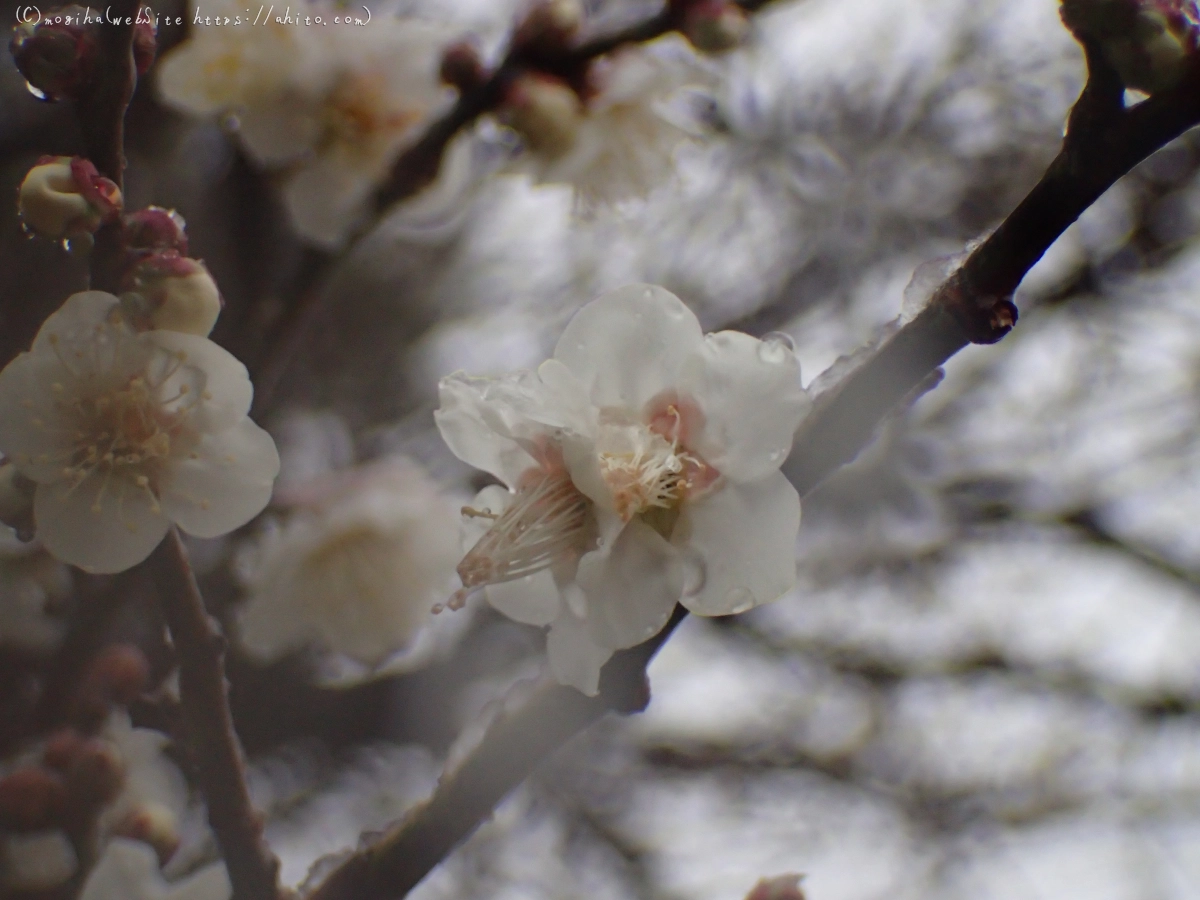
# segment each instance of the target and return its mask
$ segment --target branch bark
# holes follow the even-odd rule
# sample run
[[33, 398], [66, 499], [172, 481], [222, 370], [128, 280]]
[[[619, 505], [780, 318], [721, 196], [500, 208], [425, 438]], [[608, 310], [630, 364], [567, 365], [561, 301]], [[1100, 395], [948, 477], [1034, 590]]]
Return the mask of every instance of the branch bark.
[[207, 612], [178, 531], [173, 528], [147, 561], [159, 591], [164, 615], [179, 658], [181, 702], [189, 747], [207, 804], [209, 821], [228, 869], [234, 900], [272, 900], [280, 895], [277, 879], [279, 863], [263, 840], [263, 821], [251, 803], [245, 779], [245, 768], [229, 708], [223, 664], [225, 642]]

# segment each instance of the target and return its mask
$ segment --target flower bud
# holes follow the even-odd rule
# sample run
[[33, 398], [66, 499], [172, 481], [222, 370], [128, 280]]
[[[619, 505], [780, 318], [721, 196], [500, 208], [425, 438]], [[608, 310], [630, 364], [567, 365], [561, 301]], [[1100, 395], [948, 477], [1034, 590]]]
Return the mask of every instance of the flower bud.
[[584, 112], [579, 96], [561, 79], [541, 74], [527, 73], [518, 77], [510, 87], [501, 109], [502, 117], [522, 138], [531, 150], [550, 159], [560, 158], [573, 149]]
[[698, 51], [713, 53], [720, 53], [734, 48], [742, 43], [749, 31], [749, 19], [742, 8], [725, 0], [702, 0], [689, 4], [684, 12], [682, 32]]
[[21, 832], [44, 830], [59, 823], [67, 804], [67, 788], [61, 776], [51, 770], [37, 766], [26, 766], [12, 772], [0, 780], [0, 828]]
[[133, 266], [126, 278], [126, 289], [137, 295], [134, 318], [143, 328], [187, 333], [205, 337], [211, 332], [222, 308], [223, 302], [214, 279], [201, 261], [177, 255], [174, 251], [166, 251], [146, 257]]
[[21, 218], [26, 227], [39, 235], [53, 239], [71, 238], [93, 233], [103, 224], [119, 215], [122, 200], [119, 188], [110, 180], [100, 175], [92, 163], [80, 157], [43, 157], [27, 174], [20, 188], [18, 202]]
[[154, 23], [154, 11], [149, 7], [140, 7], [135, 23], [132, 44], [132, 49], [137, 77], [144, 76], [153, 63], [155, 58], [157, 47], [156, 27]]
[[482, 84], [486, 78], [486, 72], [476, 47], [468, 41], [459, 41], [450, 45], [444, 50], [440, 66], [440, 77], [443, 82], [452, 86], [464, 93]]
[[800, 886], [803, 876], [791, 874], [768, 878], [764, 878], [759, 881], [744, 900], [805, 900], [805, 896]]
[[544, 48], [561, 48], [568, 44], [578, 33], [584, 20], [584, 11], [580, 0], [538, 0], [518, 26], [512, 42], [518, 46]]
[[35, 484], [17, 471], [16, 467], [10, 462], [6, 461], [0, 464], [0, 522], [16, 530], [19, 535], [27, 532], [32, 524], [32, 507]]
[[186, 256], [188, 252], [188, 243], [185, 219], [174, 210], [168, 210], [154, 205], [124, 216], [124, 233], [126, 245], [133, 252], [174, 250], [181, 256]]
[[99, 17], [79, 6], [71, 5], [50, 11], [40, 22], [20, 24], [14, 30], [10, 48], [17, 66], [32, 92], [41, 99], [52, 101], [64, 99], [77, 99], [82, 88], [88, 83], [97, 49]]
[[80, 804], [87, 808], [97, 809], [110, 803], [119, 793], [125, 781], [125, 765], [117, 748], [109, 742], [100, 738], [89, 738], [81, 743], [67, 776], [67, 792], [71, 803]]
[[98, 653], [88, 667], [84, 679], [89, 684], [104, 692], [116, 705], [127, 706], [138, 698], [147, 687], [149, 680], [149, 664], [145, 656], [135, 645], [125, 643], [109, 645]]
[[83, 737], [76, 729], [69, 727], [65, 727], [56, 731], [49, 737], [43, 750], [42, 760], [44, 765], [59, 772], [64, 773], [70, 769], [84, 741]]
[[1200, 43], [1200, 15], [1194, 0], [1063, 0], [1060, 13], [1064, 23], [1079, 40], [1094, 42], [1117, 72], [1127, 88], [1152, 93], [1172, 87], [1180, 81], [1189, 66], [1195, 64]]
[[173, 812], [162, 804], [151, 802], [137, 805], [126, 814], [116, 825], [113, 830], [113, 835], [132, 839], [147, 844], [155, 850], [160, 866], [166, 864], [178, 849], [181, 841], [177, 826], [177, 819]]

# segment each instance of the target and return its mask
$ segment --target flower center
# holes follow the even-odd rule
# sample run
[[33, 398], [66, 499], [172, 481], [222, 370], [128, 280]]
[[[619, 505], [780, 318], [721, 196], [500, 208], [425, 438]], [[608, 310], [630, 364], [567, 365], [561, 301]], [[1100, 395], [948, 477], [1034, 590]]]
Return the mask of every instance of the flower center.
[[509, 505], [501, 515], [464, 508], [464, 515], [493, 519], [488, 530], [471, 549], [456, 568], [464, 586], [445, 604], [452, 609], [461, 608], [470, 594], [484, 586], [518, 579], [550, 567], [568, 555], [585, 552], [593, 529], [588, 499], [577, 489], [565, 469], [554, 467], [530, 470]]
[[417, 109], [389, 110], [390, 100], [388, 87], [384, 78], [377, 74], [357, 74], [341, 77], [323, 105], [324, 136], [325, 142], [370, 155], [371, 142], [404, 132], [419, 120], [423, 114]]

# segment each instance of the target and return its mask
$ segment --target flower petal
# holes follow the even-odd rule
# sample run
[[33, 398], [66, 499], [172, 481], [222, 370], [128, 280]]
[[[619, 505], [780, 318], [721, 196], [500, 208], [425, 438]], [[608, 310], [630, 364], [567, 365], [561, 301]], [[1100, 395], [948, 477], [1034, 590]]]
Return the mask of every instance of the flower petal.
[[552, 573], [548, 568], [519, 579], [488, 585], [485, 589], [485, 595], [490, 605], [502, 614], [515, 621], [536, 626], [546, 626], [558, 617], [562, 606], [560, 593]]
[[579, 564], [577, 582], [587, 598], [586, 622], [593, 639], [600, 645], [613, 648], [630, 647], [650, 638], [660, 630], [669, 618], [684, 589], [684, 568], [679, 551], [646, 524], [634, 519], [626, 525], [609, 549], [602, 549], [585, 554]]
[[44, 321], [30, 350], [50, 350], [52, 341], [71, 343], [89, 343], [98, 329], [113, 324], [110, 317], [120, 301], [116, 296], [102, 291], [84, 291], [70, 296], [63, 305]]
[[187, 533], [203, 538], [217, 537], [243, 525], [260, 512], [269, 501], [280, 463], [278, 454], [271, 436], [249, 419], [242, 419], [237, 425], [216, 434], [203, 436], [188, 459], [174, 461], [158, 486], [162, 505], [165, 513]]
[[563, 613], [551, 626], [547, 639], [547, 654], [551, 672], [559, 683], [572, 686], [588, 696], [594, 696], [598, 693], [600, 670], [611, 656], [613, 651], [596, 643], [585, 623], [574, 615], [564, 603]]
[[795, 543], [800, 521], [800, 502], [796, 491], [782, 473], [773, 472], [761, 480], [747, 484], [728, 482], [694, 503], [685, 505], [675, 533], [684, 537], [689, 550], [703, 560], [705, 573], [702, 587], [696, 593], [682, 598], [683, 605], [696, 614], [712, 616], [736, 613], [776, 599], [795, 584]]
[[792, 446], [794, 433], [808, 407], [808, 399], [801, 385], [799, 363], [789, 348], [736, 332], [728, 331], [707, 335], [700, 350], [684, 365], [679, 384], [680, 391], [693, 397], [704, 414], [703, 428], [688, 448], [700, 454], [706, 461], [727, 477], [744, 482], [756, 480], [779, 468]]
[[443, 438], [453, 453], [468, 464], [490, 473], [514, 488], [522, 473], [538, 464], [531, 454], [538, 443], [559, 429], [576, 430], [590, 427], [588, 411], [582, 395], [569, 379], [569, 374], [555, 364], [542, 366], [547, 380], [539, 373], [523, 371], [500, 377], [472, 377], [460, 372], [442, 379], [439, 385], [440, 408], [433, 415]]
[[55, 384], [70, 383], [70, 375], [56, 357], [40, 353], [22, 353], [0, 372], [0, 451], [12, 460], [22, 474], [38, 482], [55, 481], [61, 477], [63, 468], [68, 462], [76, 428], [73, 418], [62, 406], [53, 389]]
[[675, 296], [661, 287], [644, 284], [634, 284], [617, 289], [585, 305], [568, 324], [556, 347], [554, 356], [572, 371], [596, 406], [639, 410], [651, 397], [674, 384], [683, 362], [702, 345], [702, 332], [696, 316]]
[[73, 488], [66, 482], [39, 485], [34, 496], [34, 513], [37, 535], [47, 550], [61, 560], [93, 573], [113, 573], [125, 570], [143, 561], [164, 537], [170, 524], [149, 492], [119, 477], [105, 476], [97, 471]]
[[254, 391], [246, 367], [229, 352], [205, 337], [179, 332], [160, 330], [144, 333], [146, 341], [171, 353], [175, 359], [203, 372], [205, 395], [193, 409], [193, 423], [199, 430], [212, 432], [221, 431], [237, 424], [249, 411]]

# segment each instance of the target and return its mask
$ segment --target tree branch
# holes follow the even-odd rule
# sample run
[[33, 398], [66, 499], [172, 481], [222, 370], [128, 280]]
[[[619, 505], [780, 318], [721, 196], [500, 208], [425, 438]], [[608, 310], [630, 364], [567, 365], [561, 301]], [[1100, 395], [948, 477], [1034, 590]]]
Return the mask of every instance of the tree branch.
[[179, 658], [181, 702], [189, 746], [207, 804], [209, 821], [228, 869], [234, 900], [272, 900], [280, 895], [277, 884], [278, 862], [263, 840], [263, 820], [252, 806], [245, 780], [245, 768], [230, 713], [223, 664], [225, 641], [208, 615], [178, 531], [173, 528], [147, 561], [159, 591], [164, 615]]

